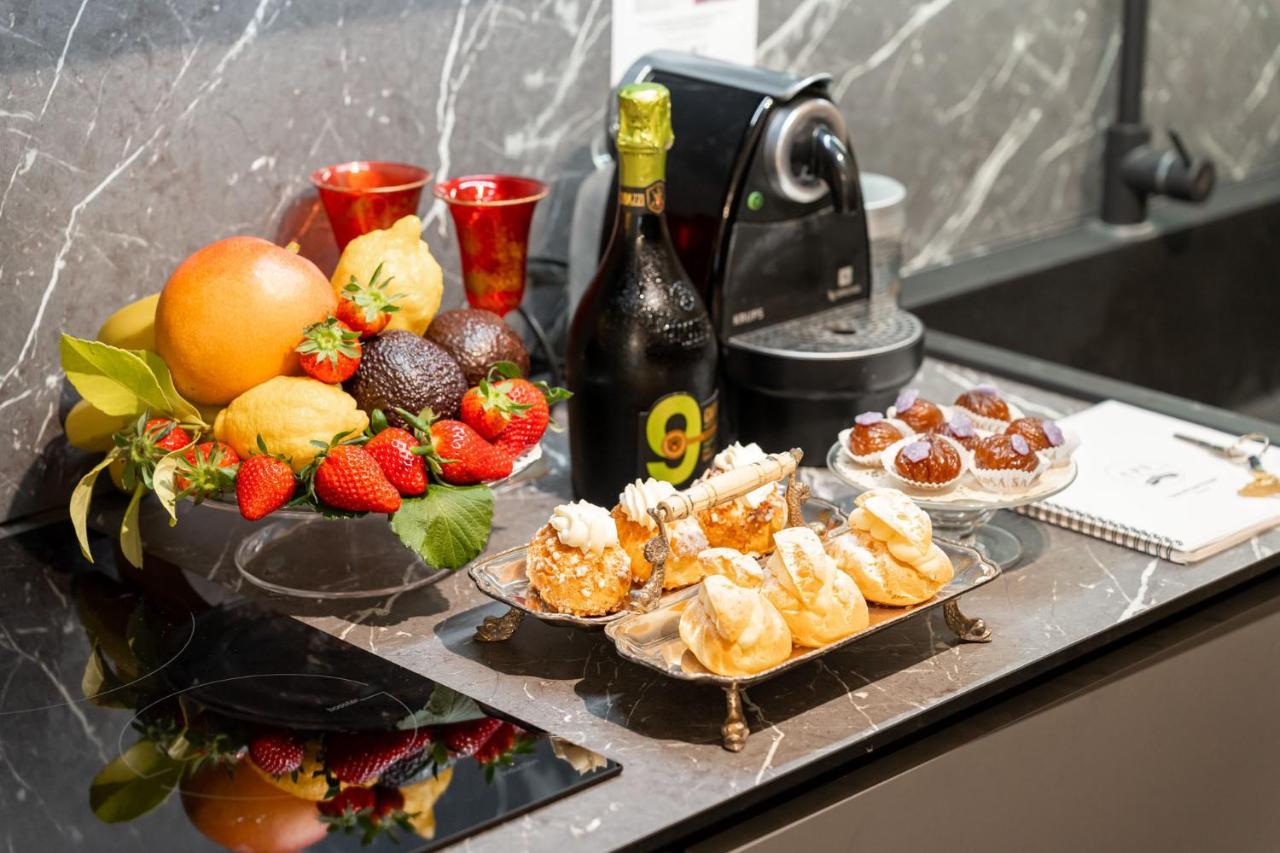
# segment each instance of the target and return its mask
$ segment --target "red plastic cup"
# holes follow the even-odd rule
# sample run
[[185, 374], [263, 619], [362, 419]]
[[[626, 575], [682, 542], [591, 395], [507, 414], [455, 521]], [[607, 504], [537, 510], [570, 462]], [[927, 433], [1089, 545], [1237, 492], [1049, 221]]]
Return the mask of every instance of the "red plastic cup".
[[548, 194], [548, 186], [537, 179], [508, 175], [473, 175], [456, 178], [437, 184], [433, 189], [435, 196], [448, 204], [459, 240], [464, 286], [468, 301], [472, 307], [486, 309], [502, 316], [519, 306], [524, 295], [529, 230], [536, 203]]
[[319, 169], [312, 173], [311, 180], [317, 188], [340, 251], [354, 238], [370, 231], [386, 228], [401, 218], [417, 212], [423, 188], [432, 176], [426, 169], [408, 164], [383, 161], [352, 161]]

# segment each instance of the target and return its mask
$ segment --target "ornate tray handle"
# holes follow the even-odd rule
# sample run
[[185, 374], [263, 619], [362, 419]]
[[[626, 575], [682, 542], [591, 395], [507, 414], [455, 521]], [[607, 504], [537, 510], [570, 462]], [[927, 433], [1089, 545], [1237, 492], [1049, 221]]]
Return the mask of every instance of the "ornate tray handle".
[[656, 534], [645, 544], [644, 555], [652, 565], [652, 573], [643, 587], [633, 593], [628, 609], [642, 612], [650, 610], [656, 605], [662, 593], [666, 562], [671, 552], [665, 525], [744, 496], [764, 485], [787, 479], [785, 495], [788, 512], [788, 526], [803, 525], [802, 505], [809, 495], [809, 486], [797, 481], [796, 472], [804, 453], [796, 447], [787, 452], [772, 454], [762, 460], [698, 481], [686, 490], [661, 501], [649, 511], [657, 526]]

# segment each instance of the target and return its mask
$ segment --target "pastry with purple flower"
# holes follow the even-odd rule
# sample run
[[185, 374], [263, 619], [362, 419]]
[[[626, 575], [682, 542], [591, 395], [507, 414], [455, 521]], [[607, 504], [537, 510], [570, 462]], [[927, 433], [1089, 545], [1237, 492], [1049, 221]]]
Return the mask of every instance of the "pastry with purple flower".
[[1002, 397], [997, 387], [991, 384], [981, 384], [961, 394], [954, 401], [955, 406], [974, 416], [980, 426], [988, 427], [989, 424], [1006, 424], [1015, 417], [1009, 405]]
[[960, 447], [951, 439], [935, 434], [924, 434], [900, 444], [895, 453], [892, 447], [885, 454], [894, 453], [889, 467], [892, 473], [911, 485], [929, 489], [939, 489], [947, 487], [958, 481], [964, 471], [964, 462]]
[[879, 412], [869, 411], [860, 414], [856, 417], [848, 438], [848, 446], [851, 453], [856, 459], [871, 458], [904, 437], [909, 433]]
[[934, 403], [922, 397], [916, 389], [907, 389], [900, 393], [889, 413], [890, 417], [901, 420], [916, 433], [927, 433], [933, 431], [944, 422], [945, 416], [941, 409]]
[[972, 451], [980, 440], [972, 419], [964, 413], [957, 411], [947, 420], [933, 431], [936, 433], [952, 439], [966, 449]]

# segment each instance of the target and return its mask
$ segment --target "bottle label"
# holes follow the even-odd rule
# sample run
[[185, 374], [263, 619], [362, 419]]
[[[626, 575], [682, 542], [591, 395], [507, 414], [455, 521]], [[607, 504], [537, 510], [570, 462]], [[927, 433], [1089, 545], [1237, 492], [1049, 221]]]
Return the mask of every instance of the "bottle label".
[[656, 181], [645, 187], [620, 187], [619, 194], [619, 202], [621, 206], [641, 209], [656, 214], [662, 214], [665, 208], [665, 181]]
[[675, 392], [659, 398], [651, 408], [639, 414], [639, 470], [649, 477], [669, 482], [679, 488], [684, 486], [709, 465], [717, 450], [716, 439], [718, 412], [718, 394], [714, 391], [709, 398], [701, 402], [687, 392]]

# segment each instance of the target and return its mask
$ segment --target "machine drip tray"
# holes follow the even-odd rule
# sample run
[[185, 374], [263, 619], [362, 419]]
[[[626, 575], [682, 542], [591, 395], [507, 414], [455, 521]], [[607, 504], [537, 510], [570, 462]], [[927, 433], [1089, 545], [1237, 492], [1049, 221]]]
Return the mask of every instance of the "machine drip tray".
[[848, 359], [869, 358], [885, 352], [910, 347], [923, 337], [924, 325], [914, 315], [901, 310], [873, 319], [869, 316], [865, 303], [856, 303], [754, 330], [730, 337], [730, 345], [795, 358], [825, 358], [832, 357]]
[[861, 410], [881, 407], [915, 375], [923, 359], [924, 326], [916, 316], [901, 310], [873, 319], [868, 315], [865, 303], [839, 307], [729, 337], [724, 343], [727, 412], [731, 430], [740, 440], [757, 441], [767, 447], [800, 446], [810, 458], [821, 459], [835, 436]]

